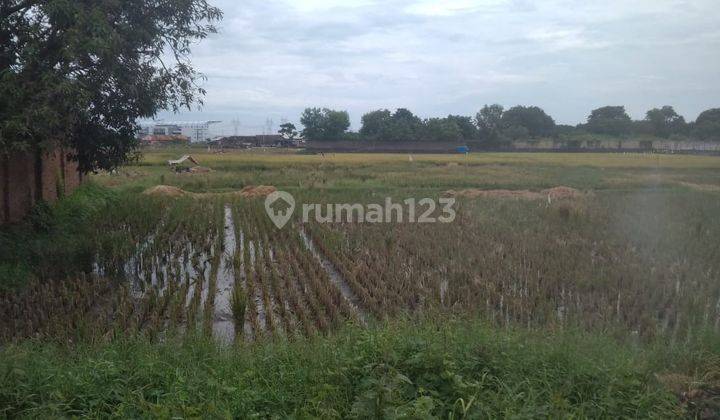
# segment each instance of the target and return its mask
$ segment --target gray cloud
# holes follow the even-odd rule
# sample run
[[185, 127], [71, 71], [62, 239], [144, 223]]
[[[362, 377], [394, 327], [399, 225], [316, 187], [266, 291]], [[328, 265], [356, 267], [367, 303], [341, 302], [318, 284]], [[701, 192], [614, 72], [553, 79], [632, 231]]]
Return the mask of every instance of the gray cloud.
[[[638, 119], [651, 107], [670, 103], [689, 120], [708, 107], [719, 106], [720, 46], [720, 20], [714, 0], [653, 0], [590, 2], [578, 0], [398, 0], [382, 1], [366, 0], [335, 2], [326, 0], [266, 1], [214, 0], [226, 12], [220, 33], [194, 48], [194, 65], [209, 78], [205, 85], [208, 92], [203, 109], [178, 116], [160, 115], [167, 119], [241, 119], [243, 133], [258, 133], [267, 118], [296, 120], [305, 106], [328, 106], [349, 110], [356, 130], [362, 114], [372, 109], [407, 107], [426, 117], [458, 113], [472, 116], [484, 103], [533, 104], [545, 108], [558, 122], [575, 124], [583, 120], [592, 108], [608, 104], [625, 104], [632, 115]], [[230, 124], [224, 124], [219, 130], [230, 133]]]

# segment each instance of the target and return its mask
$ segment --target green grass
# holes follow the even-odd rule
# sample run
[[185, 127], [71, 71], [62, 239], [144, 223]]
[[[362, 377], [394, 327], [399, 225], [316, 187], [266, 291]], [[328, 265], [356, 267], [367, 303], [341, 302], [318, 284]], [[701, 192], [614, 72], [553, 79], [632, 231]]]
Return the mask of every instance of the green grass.
[[282, 340], [239, 347], [222, 347], [201, 339], [152, 343], [139, 339], [120, 339], [104, 345], [67, 347], [27, 342], [3, 349], [0, 357], [0, 414], [10, 417], [22, 416], [161, 417], [255, 417], [459, 418], [538, 417], [667, 418], [691, 413], [694, 408], [685, 406], [657, 379], [676, 368], [668, 359], [689, 361], [704, 358], [704, 353], [686, 348], [655, 347], [642, 349], [629, 343], [621, 344], [602, 335], [565, 331], [551, 333], [522, 330], [496, 331], [477, 321], [428, 321], [418, 322], [395, 322], [370, 330], [348, 328], [331, 337], [287, 342]]
[[22, 286], [30, 278], [61, 278], [77, 274], [78, 271], [87, 271], [92, 266], [94, 245], [89, 239], [90, 233], [99, 219], [106, 216], [105, 210], [122, 201], [120, 194], [91, 182], [82, 186], [74, 193], [52, 206], [42, 203], [35, 207], [25, 221], [18, 225], [0, 227], [0, 290]]

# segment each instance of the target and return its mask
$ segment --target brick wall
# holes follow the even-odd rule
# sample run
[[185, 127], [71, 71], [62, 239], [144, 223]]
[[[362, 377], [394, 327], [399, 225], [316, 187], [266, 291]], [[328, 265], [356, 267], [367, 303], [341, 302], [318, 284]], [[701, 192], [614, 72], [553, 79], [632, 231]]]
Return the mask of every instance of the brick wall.
[[63, 195], [71, 192], [81, 184], [81, 175], [78, 171], [77, 162], [70, 160], [61, 148], [50, 152], [38, 153], [32, 151], [22, 152], [14, 152], [8, 155], [0, 156], [0, 223], [13, 223], [21, 220], [39, 200], [53, 202]]

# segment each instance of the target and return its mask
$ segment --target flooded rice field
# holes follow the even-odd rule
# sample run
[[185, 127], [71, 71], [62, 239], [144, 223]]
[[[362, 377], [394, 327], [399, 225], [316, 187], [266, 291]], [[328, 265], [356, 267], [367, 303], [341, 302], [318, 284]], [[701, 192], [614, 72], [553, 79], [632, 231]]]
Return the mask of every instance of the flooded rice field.
[[[38, 336], [50, 336], [72, 341], [87, 337], [101, 338], [137, 332], [160, 338], [167, 334], [202, 334], [227, 344], [278, 337], [293, 338], [325, 334], [347, 323], [365, 325], [399, 316], [421, 316], [432, 312], [453, 315], [480, 314], [495, 325], [548, 326], [584, 325], [600, 327], [622, 325], [640, 336], [667, 335], [681, 339], [700, 327], [720, 330], [720, 297], [715, 260], [694, 264], [681, 254], [641, 252], [643, 244], [593, 227], [608, 219], [576, 205], [567, 211], [567, 203], [514, 202], [523, 230], [477, 216], [477, 207], [462, 208], [455, 223], [448, 225], [323, 223], [293, 221], [278, 230], [267, 217], [261, 199], [166, 199], [140, 216], [130, 212], [100, 227], [91, 269], [75, 278], [33, 283], [19, 293], [1, 293], [0, 337], [3, 341]], [[533, 218], [544, 222], [531, 226]], [[506, 210], [498, 208], [496, 218]]]

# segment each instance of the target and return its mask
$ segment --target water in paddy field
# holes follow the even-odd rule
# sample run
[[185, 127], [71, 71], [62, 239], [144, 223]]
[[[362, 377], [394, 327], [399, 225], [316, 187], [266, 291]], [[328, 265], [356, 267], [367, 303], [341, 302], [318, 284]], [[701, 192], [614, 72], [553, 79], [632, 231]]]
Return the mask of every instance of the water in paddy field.
[[[245, 234], [242, 229], [237, 229], [237, 244], [240, 248], [236, 254], [240, 256], [239, 265], [239, 269], [237, 273], [239, 278], [236, 278], [236, 283], [235, 287], [240, 287], [247, 292], [248, 288], [246, 274], [246, 269], [251, 262], [245, 260], [245, 247], [248, 246], [248, 254], [250, 250], [250, 245], [246, 245]], [[243, 331], [245, 337], [252, 337], [252, 327], [251, 322], [247, 315], [247, 309], [246, 313]], [[250, 304], [250, 298], [246, 292], [246, 304]], [[249, 254], [247, 258], [250, 258]]]
[[232, 293], [235, 283], [233, 260], [235, 256], [237, 246], [235, 234], [235, 228], [230, 205], [225, 205], [224, 242], [224, 249], [220, 259], [217, 275], [215, 303], [214, 307], [213, 328], [213, 336], [222, 341], [232, 343], [235, 337], [235, 328], [231, 306], [231, 299]]
[[317, 260], [318, 260], [333, 284], [340, 289], [341, 293], [350, 306], [357, 314], [363, 323], [367, 323], [367, 316], [361, 308], [359, 299], [352, 290], [348, 284], [343, 278], [341, 274], [329, 260], [323, 256], [315, 246], [311, 238], [303, 228], [300, 228], [299, 233], [306, 247]]

